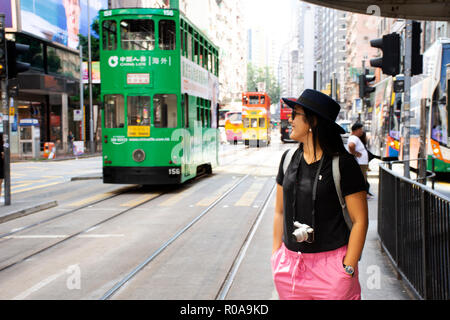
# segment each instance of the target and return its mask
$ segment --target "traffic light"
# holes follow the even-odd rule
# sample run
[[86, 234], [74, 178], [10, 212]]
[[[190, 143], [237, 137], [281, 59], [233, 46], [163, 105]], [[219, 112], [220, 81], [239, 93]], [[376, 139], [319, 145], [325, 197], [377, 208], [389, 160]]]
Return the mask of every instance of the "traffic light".
[[375, 91], [375, 88], [369, 86], [370, 82], [374, 81], [376, 76], [372, 75], [368, 75], [367, 72], [369, 70], [365, 70], [365, 74], [361, 74], [359, 77], [359, 97], [362, 99], [369, 96], [369, 94]]
[[420, 54], [420, 35], [422, 31], [420, 26], [420, 22], [414, 21], [412, 23], [412, 42], [411, 65], [411, 76], [416, 75], [422, 74], [423, 70], [423, 55]]
[[381, 68], [383, 73], [385, 74], [394, 76], [400, 73], [400, 38], [399, 34], [395, 33], [391, 33], [383, 36], [383, 38], [375, 39], [370, 41], [370, 46], [381, 49], [383, 53], [382, 57], [370, 60], [370, 66], [375, 67]]
[[16, 78], [18, 73], [21, 73], [29, 70], [31, 64], [18, 60], [18, 56], [27, 53], [29, 50], [29, 45], [19, 44], [13, 41], [7, 40], [7, 54], [8, 60], [7, 58], [8, 72], [8, 79]]
[[7, 71], [6, 47], [5, 31], [4, 26], [4, 16], [0, 17], [0, 78], [2, 78], [6, 77]]

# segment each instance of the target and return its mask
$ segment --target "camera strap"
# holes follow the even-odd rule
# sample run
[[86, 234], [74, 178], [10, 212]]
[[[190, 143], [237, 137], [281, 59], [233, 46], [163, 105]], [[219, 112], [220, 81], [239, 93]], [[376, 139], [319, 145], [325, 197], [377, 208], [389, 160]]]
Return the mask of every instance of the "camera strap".
[[[315, 211], [317, 195], [317, 187], [320, 176], [320, 172], [322, 167], [325, 156], [324, 154], [323, 154], [319, 164], [319, 166], [316, 172], [312, 192], [312, 223], [311, 227], [315, 230]], [[295, 185], [294, 190], [294, 210], [293, 219], [295, 223], [295, 218], [297, 207], [297, 185]], [[303, 152], [301, 152], [300, 155], [300, 161], [303, 156]], [[300, 168], [300, 164], [299, 162], [299, 166]]]
[[319, 166], [317, 170], [313, 186], [312, 195], [313, 204], [312, 211], [312, 227], [315, 231], [315, 213], [317, 194], [317, 186], [319, 179], [321, 170], [325, 156], [324, 154], [323, 154], [319, 164]]

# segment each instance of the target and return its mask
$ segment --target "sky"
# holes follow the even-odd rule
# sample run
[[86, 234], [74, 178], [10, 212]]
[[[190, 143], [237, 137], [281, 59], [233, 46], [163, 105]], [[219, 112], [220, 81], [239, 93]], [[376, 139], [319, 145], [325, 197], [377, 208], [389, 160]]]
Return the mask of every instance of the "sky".
[[264, 26], [271, 38], [274, 38], [287, 41], [290, 28], [291, 19], [290, 4], [291, 0], [245, 0], [243, 1], [246, 11], [247, 27], [256, 26]]

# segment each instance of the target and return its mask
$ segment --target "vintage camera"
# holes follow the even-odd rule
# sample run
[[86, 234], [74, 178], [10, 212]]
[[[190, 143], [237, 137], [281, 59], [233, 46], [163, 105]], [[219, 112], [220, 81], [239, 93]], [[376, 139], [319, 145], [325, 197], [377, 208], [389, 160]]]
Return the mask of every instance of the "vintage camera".
[[302, 224], [296, 221], [294, 223], [294, 227], [296, 228], [292, 234], [292, 237], [293, 241], [300, 242], [314, 243], [314, 229], [309, 226], [305, 224]]

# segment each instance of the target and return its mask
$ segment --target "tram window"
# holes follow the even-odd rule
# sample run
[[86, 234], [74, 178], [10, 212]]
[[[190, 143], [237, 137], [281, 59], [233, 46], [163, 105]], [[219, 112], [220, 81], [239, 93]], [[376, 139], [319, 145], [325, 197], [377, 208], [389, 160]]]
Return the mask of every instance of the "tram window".
[[175, 50], [176, 46], [175, 25], [175, 21], [171, 20], [160, 20], [159, 23], [159, 48], [162, 50]]
[[180, 46], [181, 44], [180, 51], [181, 55], [184, 56], [184, 32], [181, 28], [180, 30]]
[[208, 54], [208, 69], [211, 73], [213, 71], [212, 66], [212, 55], [209, 51]]
[[253, 118], [249, 120], [251, 121], [250, 122], [251, 128], [256, 128], [258, 127], [258, 123], [257, 119]]
[[105, 118], [105, 128], [123, 128], [124, 126], [125, 118], [124, 120], [125, 115], [124, 108], [124, 99], [122, 95], [104, 95], [105, 107], [105, 112], [104, 110]]
[[130, 96], [127, 98], [128, 118], [128, 125], [135, 126], [150, 126], [150, 97], [146, 96]]
[[200, 109], [201, 115], [201, 119], [202, 127], [205, 127], [205, 110], [202, 106]]
[[138, 20], [122, 20], [120, 24], [121, 30], [121, 45], [122, 49], [127, 50], [153, 50], [155, 46], [155, 28], [153, 20], [145, 19]]
[[189, 34], [187, 36], [187, 55], [188, 59], [192, 60], [192, 36], [193, 35]]
[[107, 20], [103, 21], [102, 29], [103, 37], [103, 50], [116, 50], [117, 48], [117, 34], [116, 21], [110, 20]]
[[264, 118], [260, 118], [259, 121], [259, 126], [260, 128], [264, 128], [265, 126], [265, 119]]
[[439, 142], [440, 144], [447, 145], [448, 140], [447, 131], [447, 127], [448, 125], [447, 120], [446, 104], [437, 103], [433, 103], [432, 109], [431, 122], [431, 138]]
[[235, 112], [237, 113], [233, 113], [229, 115], [229, 120], [232, 122], [241, 122], [242, 120], [242, 114], [239, 112]]
[[185, 128], [189, 128], [189, 97], [186, 93], [184, 96], [184, 109], [185, 125], [184, 123]]
[[153, 96], [153, 123], [154, 127], [159, 128], [177, 128], [177, 96], [174, 94], [158, 94]]
[[260, 99], [260, 101], [261, 99], [260, 104], [265, 104], [265, 96], [261, 96]]
[[244, 118], [243, 123], [244, 128], [249, 128], [249, 120], [251, 119], [248, 118]]
[[193, 59], [194, 57], [194, 62], [198, 64], [199, 62], [198, 58], [199, 56], [199, 45], [197, 40], [195, 40], [194, 45], [194, 54]]
[[250, 96], [249, 99], [249, 104], [252, 105], [259, 104], [259, 97], [257, 96]]

